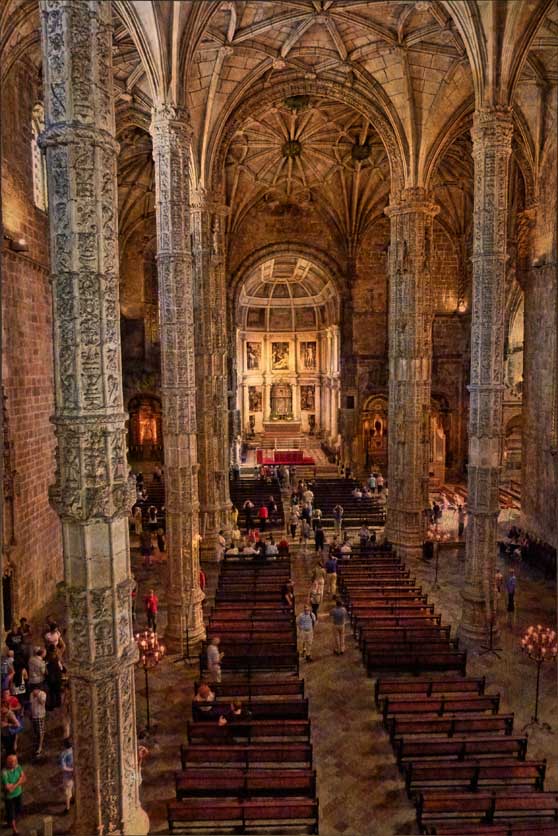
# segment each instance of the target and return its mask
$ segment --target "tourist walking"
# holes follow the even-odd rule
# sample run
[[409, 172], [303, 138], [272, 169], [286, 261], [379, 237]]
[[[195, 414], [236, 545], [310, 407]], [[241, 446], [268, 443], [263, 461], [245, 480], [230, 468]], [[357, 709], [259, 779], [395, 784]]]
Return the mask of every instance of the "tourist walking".
[[345, 651], [345, 626], [348, 620], [348, 614], [346, 609], [343, 605], [341, 599], [337, 599], [335, 607], [329, 612], [333, 622], [334, 636], [334, 655], [342, 655]]
[[457, 510], [458, 524], [458, 538], [462, 538], [463, 536], [466, 516], [464, 506], [460, 503]]
[[343, 520], [344, 510], [340, 504], [336, 504], [333, 509], [333, 515], [335, 523], [335, 530], [337, 535], [340, 536], [341, 534]]
[[311, 527], [306, 519], [301, 519], [301, 532], [300, 536], [302, 547], [302, 551], [303, 555], [307, 555], [307, 550], [308, 542], [311, 536]]
[[62, 781], [65, 804], [64, 814], [70, 813], [70, 806], [73, 800], [74, 792], [74, 770], [73, 749], [70, 739], [65, 739], [63, 743], [63, 749], [60, 758], [60, 764], [62, 772]]
[[326, 582], [325, 586], [327, 594], [335, 598], [337, 587], [337, 559], [331, 552], [325, 563], [326, 578]]
[[308, 662], [312, 660], [312, 648], [314, 636], [314, 629], [316, 617], [312, 611], [309, 604], [305, 604], [303, 611], [299, 615], [297, 619], [297, 624], [299, 639], [300, 652], [303, 658]]

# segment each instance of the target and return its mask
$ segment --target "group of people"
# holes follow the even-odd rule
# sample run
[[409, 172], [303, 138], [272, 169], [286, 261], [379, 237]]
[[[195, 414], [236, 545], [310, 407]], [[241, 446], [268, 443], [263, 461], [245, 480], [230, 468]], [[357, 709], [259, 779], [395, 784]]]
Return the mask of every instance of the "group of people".
[[557, 553], [555, 548], [549, 544], [514, 525], [509, 530], [506, 539], [500, 541], [499, 546], [502, 556], [509, 558], [517, 562], [522, 561], [542, 568], [549, 577], [556, 573], [557, 563]]
[[[155, 551], [154, 547], [156, 542], [159, 553], [164, 553], [166, 544], [166, 522], [165, 505], [158, 509], [150, 499], [144, 483], [144, 477], [141, 472], [136, 475], [136, 501], [131, 509], [130, 516], [131, 530], [140, 540], [140, 552], [143, 558], [144, 566], [148, 568], [152, 566]], [[162, 467], [157, 465], [152, 474], [154, 483], [163, 484], [164, 477]]]
[[[238, 541], [234, 536], [229, 547], [223, 549], [225, 559], [232, 557], [239, 557], [240, 559], [257, 560], [275, 560], [275, 559], [289, 556], [289, 543], [284, 536], [277, 543], [271, 534], [266, 538], [261, 536], [257, 529], [251, 529], [246, 537], [242, 537]], [[224, 541], [224, 535], [221, 534]]]
[[0, 661], [1, 679], [1, 733], [3, 766], [1, 778], [6, 804], [7, 817], [13, 833], [17, 833], [17, 821], [21, 813], [23, 793], [26, 775], [18, 760], [19, 735], [27, 731], [27, 717], [32, 732], [33, 756], [36, 761], [42, 760], [44, 755], [48, 713], [62, 707], [62, 718], [64, 742], [60, 758], [66, 813], [70, 808], [74, 793], [73, 774], [73, 753], [70, 738], [71, 721], [70, 692], [64, 658], [66, 648], [61, 630], [53, 617], [49, 615], [42, 637], [42, 644], [38, 643], [31, 626], [26, 618], [21, 618], [19, 624], [14, 623], [5, 638], [5, 648]]

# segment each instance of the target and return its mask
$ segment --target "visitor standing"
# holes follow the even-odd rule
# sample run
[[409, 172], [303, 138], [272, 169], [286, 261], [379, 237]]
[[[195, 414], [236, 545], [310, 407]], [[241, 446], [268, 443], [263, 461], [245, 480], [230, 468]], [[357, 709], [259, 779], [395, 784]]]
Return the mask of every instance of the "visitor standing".
[[6, 812], [6, 817], [8, 822], [12, 829], [13, 834], [18, 834], [17, 821], [20, 816], [22, 811], [23, 791], [23, 786], [26, 780], [26, 776], [15, 754], [10, 754], [6, 759], [6, 768], [2, 770], [2, 786], [5, 794]]
[[299, 636], [300, 651], [302, 656], [308, 662], [312, 660], [312, 649], [314, 634], [314, 626], [317, 618], [311, 610], [310, 605], [305, 604], [303, 611], [299, 615], [297, 619], [297, 625]]
[[34, 754], [35, 758], [39, 757], [43, 754], [43, 750], [45, 734], [46, 712], [46, 705], [47, 695], [42, 689], [35, 687], [31, 694], [31, 714], [33, 730]]
[[348, 620], [348, 614], [346, 609], [343, 605], [341, 599], [337, 599], [335, 607], [331, 610], [330, 615], [333, 621], [334, 635], [334, 651], [335, 655], [342, 655], [345, 651], [345, 626]]
[[225, 553], [226, 545], [226, 541], [224, 535], [224, 531], [220, 530], [217, 538], [216, 549], [216, 558], [217, 562], [222, 561]]
[[153, 589], [151, 589], [148, 595], [144, 599], [148, 630], [149, 629], [153, 630], [156, 634], [157, 630], [158, 599], [158, 598]]
[[333, 509], [333, 515], [335, 523], [335, 530], [337, 535], [340, 536], [342, 528], [344, 509], [340, 504], [336, 504]]
[[325, 564], [326, 578], [326, 592], [332, 597], [336, 596], [337, 584], [337, 560], [334, 554], [331, 552]]
[[513, 567], [509, 572], [508, 578], [506, 580], [506, 590], [508, 598], [507, 611], [511, 614], [515, 612], [515, 598], [517, 586], [517, 580]]
[[220, 683], [221, 681], [221, 664], [224, 654], [219, 650], [220, 642], [220, 637], [214, 636], [207, 647], [207, 663], [208, 671], [213, 682]]
[[458, 539], [463, 537], [465, 522], [465, 510], [463, 505], [459, 504], [457, 509], [458, 525]]

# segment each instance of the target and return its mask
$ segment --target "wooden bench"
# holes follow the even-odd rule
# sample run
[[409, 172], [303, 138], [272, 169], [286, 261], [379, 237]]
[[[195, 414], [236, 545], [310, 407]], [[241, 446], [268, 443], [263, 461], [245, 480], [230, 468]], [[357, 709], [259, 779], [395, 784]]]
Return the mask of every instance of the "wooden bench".
[[272, 720], [243, 720], [237, 724], [231, 722], [224, 726], [220, 726], [216, 721], [187, 721], [187, 738], [189, 742], [200, 742], [206, 740], [216, 743], [237, 738], [244, 738], [249, 742], [260, 739], [299, 740], [310, 742], [310, 722], [306, 720], [293, 720], [276, 719]]
[[279, 768], [249, 767], [203, 767], [198, 764], [192, 764], [181, 772], [175, 774], [176, 795], [178, 799], [194, 796], [209, 796], [220, 795], [246, 797], [258, 795], [277, 796], [289, 795], [314, 797], [316, 789], [316, 773], [310, 768], [292, 768], [285, 770]]
[[[255, 646], [248, 645], [245, 649], [240, 646], [222, 645], [225, 655], [221, 663], [222, 671], [232, 670], [236, 672], [241, 670], [249, 672], [266, 670], [271, 671], [292, 671], [298, 673], [299, 669], [299, 655], [297, 650], [292, 648], [280, 649], [271, 643], [266, 650], [262, 644]], [[206, 653], [201, 653], [200, 658], [200, 678], [207, 669]]]
[[359, 631], [358, 642], [360, 648], [364, 654], [367, 648], [372, 648], [378, 644], [383, 645], [404, 644], [410, 647], [418, 643], [425, 643], [430, 647], [441, 645], [446, 648], [458, 649], [458, 638], [451, 639], [449, 626], [444, 627], [433, 625], [416, 625], [409, 627], [398, 626], [390, 627], [374, 627], [366, 626]]
[[312, 746], [307, 743], [290, 743], [286, 742], [276, 743], [240, 744], [229, 743], [225, 744], [209, 744], [205, 742], [200, 744], [181, 745], [180, 750], [182, 769], [186, 769], [188, 763], [221, 766], [233, 764], [239, 764], [246, 767], [253, 765], [278, 764], [284, 767], [307, 765], [312, 766]]
[[450, 793], [436, 792], [425, 792], [420, 794], [417, 806], [417, 820], [422, 833], [428, 832], [427, 828], [448, 822], [461, 822], [463, 826], [468, 822], [481, 822], [488, 825], [503, 820], [507, 822], [511, 819], [517, 818], [546, 820], [553, 819], [558, 823], [558, 794], [550, 792], [530, 792], [520, 793], [511, 789], [510, 791], [465, 793], [457, 792]]
[[436, 761], [413, 762], [406, 764], [404, 769], [406, 789], [409, 797], [422, 790], [468, 790], [473, 791], [497, 788], [507, 789], [511, 786], [523, 789], [543, 790], [546, 771], [546, 761], [520, 761], [503, 757], [502, 759], [451, 761], [444, 762]]
[[235, 828], [235, 832], [244, 832], [247, 826], [266, 830], [275, 825], [282, 828], [291, 827], [299, 830], [303, 828], [309, 833], [318, 833], [318, 800], [297, 797], [293, 798], [229, 799], [189, 799], [185, 801], [172, 801], [167, 806], [167, 815], [170, 832], [197, 832], [204, 831], [214, 834], [216, 829]]
[[365, 659], [368, 675], [372, 676], [376, 670], [391, 670], [395, 669], [408, 671], [443, 670], [457, 670], [465, 676], [467, 656], [466, 652], [431, 650], [423, 646], [421, 650], [418, 646], [412, 650], [403, 650], [396, 652], [390, 648], [367, 650]]
[[360, 618], [356, 620], [353, 628], [355, 637], [358, 641], [361, 631], [371, 627], [381, 629], [393, 627], [430, 627], [441, 626], [441, 615], [418, 615], [411, 614], [407, 615], [385, 615], [372, 618]]
[[468, 693], [463, 695], [455, 694], [432, 695], [431, 697], [409, 695], [385, 697], [381, 703], [381, 708], [384, 721], [387, 725], [391, 716], [398, 715], [422, 715], [435, 714], [439, 716], [468, 712], [475, 713], [488, 712], [497, 713], [500, 705], [500, 695], [480, 695], [473, 693]]
[[[278, 679], [267, 679], [253, 678], [249, 679], [236, 677], [214, 685], [212, 689], [218, 697], [234, 698], [267, 697], [285, 697], [304, 696], [304, 680], [293, 677]], [[196, 681], [193, 688], [196, 694], [201, 683]]]
[[386, 721], [387, 728], [391, 739], [398, 737], [415, 735], [419, 740], [421, 736], [444, 735], [451, 738], [455, 735], [488, 734], [498, 734], [511, 735], [513, 732], [514, 714], [466, 714], [438, 716], [430, 714], [419, 717], [408, 715], [393, 716]]
[[467, 691], [480, 695], [484, 694], [486, 682], [484, 676], [480, 678], [443, 678], [419, 677], [410, 679], [402, 678], [378, 678], [375, 684], [375, 703], [379, 707], [381, 700], [385, 697], [403, 694], [410, 694], [423, 695], [429, 697], [434, 694], [441, 693], [447, 694], [456, 691], [462, 693]]
[[251, 617], [254, 615], [262, 615], [267, 616], [276, 611], [280, 613], [291, 612], [292, 608], [284, 604], [279, 600], [273, 601], [260, 601], [256, 602], [248, 601], [223, 601], [219, 605], [213, 607], [211, 614], [218, 614], [220, 618], [225, 617], [234, 617], [239, 613], [241, 618]]
[[434, 826], [428, 831], [439, 836], [531, 836], [536, 833], [542, 836], [558, 836], [558, 822], [535, 820], [530, 821], [524, 821], [511, 822], [500, 824], [488, 825], [470, 822], [458, 825], [450, 824]]
[[352, 621], [357, 621], [362, 617], [372, 618], [381, 616], [387, 614], [397, 615], [408, 614], [434, 614], [434, 605], [428, 605], [425, 601], [405, 600], [393, 601], [377, 600], [371, 603], [355, 602], [349, 604], [348, 611]]
[[473, 735], [466, 737], [427, 738], [421, 737], [403, 737], [394, 739], [393, 744], [398, 764], [401, 765], [411, 761], [416, 762], [421, 759], [433, 759], [438, 758], [442, 760], [452, 759], [460, 761], [466, 758], [477, 758], [482, 757], [493, 758], [499, 756], [514, 757], [521, 761], [526, 758], [527, 738], [507, 735]]
[[221, 636], [223, 646], [225, 642], [233, 644], [237, 642], [248, 642], [258, 644], [265, 642], [273, 642], [294, 641], [296, 638], [296, 632], [291, 624], [283, 630], [277, 630], [277, 626], [270, 625], [265, 628], [258, 627], [251, 629], [242, 629], [237, 626], [228, 630], [224, 633], [222, 629], [208, 628], [207, 633], [208, 640], [214, 636]]
[[[244, 706], [251, 714], [252, 720], [267, 719], [308, 719], [308, 700], [302, 697], [272, 701], [260, 701], [249, 699], [244, 702]], [[204, 709], [211, 709], [213, 716], [217, 717], [221, 714], [226, 714], [230, 707], [230, 702], [217, 700], [213, 702], [192, 702], [192, 715], [194, 720], [203, 720], [207, 717], [207, 713]]]

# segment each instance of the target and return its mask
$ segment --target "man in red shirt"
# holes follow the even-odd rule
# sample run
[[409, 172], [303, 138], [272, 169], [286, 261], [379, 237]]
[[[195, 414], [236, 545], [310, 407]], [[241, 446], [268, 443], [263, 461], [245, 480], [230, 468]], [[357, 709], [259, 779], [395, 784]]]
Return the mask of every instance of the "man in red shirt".
[[260, 524], [260, 530], [261, 532], [265, 531], [267, 521], [269, 514], [268, 509], [263, 503], [258, 511], [258, 515]]
[[158, 597], [155, 594], [153, 589], [151, 589], [148, 595], [144, 598], [148, 628], [156, 632], [157, 628]]

